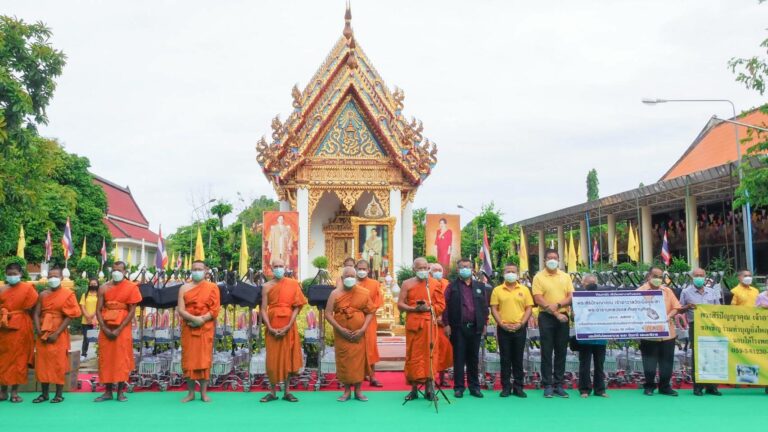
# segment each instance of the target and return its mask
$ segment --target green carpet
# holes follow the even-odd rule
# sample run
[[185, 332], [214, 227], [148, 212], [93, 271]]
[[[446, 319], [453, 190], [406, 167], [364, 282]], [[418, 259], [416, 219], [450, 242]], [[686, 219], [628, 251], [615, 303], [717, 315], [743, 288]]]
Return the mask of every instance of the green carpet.
[[410, 431], [422, 428], [434, 428], [440, 431], [499, 431], [522, 430], [535, 432], [544, 428], [555, 431], [651, 431], [681, 429], [699, 432], [719, 430], [759, 430], [765, 423], [768, 398], [763, 389], [725, 389], [723, 397], [694, 397], [688, 389], [677, 398], [656, 395], [652, 397], [643, 396], [639, 390], [618, 390], [610, 392], [610, 399], [595, 398], [581, 399], [571, 390], [571, 399], [543, 399], [541, 391], [529, 391], [527, 399], [499, 398], [497, 392], [486, 392], [484, 400], [466, 396], [447, 405], [443, 400], [436, 415], [433, 407], [421, 398], [401, 407], [403, 392], [368, 392], [369, 402], [350, 401], [342, 404], [334, 400], [340, 394], [333, 392], [296, 392], [301, 401], [295, 404], [279, 401], [263, 404], [257, 401], [264, 393], [212, 393], [213, 403], [207, 404], [197, 401], [182, 405], [179, 401], [183, 392], [151, 392], [132, 394], [128, 403], [109, 402], [98, 404], [90, 402], [96, 395], [88, 393], [68, 394], [63, 404], [31, 404], [34, 394], [24, 394], [25, 400], [22, 404], [0, 403], [0, 418], [4, 431], [36, 431], [41, 430], [118, 432], [244, 430], [275, 430], [279, 427], [310, 432], [331, 431]]

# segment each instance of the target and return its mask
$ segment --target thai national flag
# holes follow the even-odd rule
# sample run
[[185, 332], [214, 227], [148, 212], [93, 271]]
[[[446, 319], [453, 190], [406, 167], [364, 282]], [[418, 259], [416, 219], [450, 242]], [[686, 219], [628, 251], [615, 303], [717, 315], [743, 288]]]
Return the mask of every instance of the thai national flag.
[[661, 253], [662, 260], [664, 261], [665, 265], [670, 266], [671, 256], [666, 230], [665, 230], [663, 238]]
[[52, 242], [50, 230], [47, 231], [47, 236], [45, 242], [45, 258], [46, 262], [51, 260], [52, 254]]
[[182, 267], [183, 263], [182, 255], [180, 252], [177, 258], [175, 267], [176, 269], [180, 269]]
[[484, 230], [483, 244], [481, 253], [482, 253], [483, 264], [482, 271], [490, 278], [493, 274], [492, 262], [489, 244], [487, 235], [487, 231]]
[[162, 230], [160, 227], [159, 231], [157, 245], [156, 261], [155, 264], [157, 271], [159, 271], [166, 268], [168, 263], [168, 257], [164, 245], [164, 241], [162, 235]]
[[61, 241], [61, 243], [64, 255], [65, 261], [69, 259], [74, 253], [74, 249], [72, 239], [70, 220], [68, 216]]
[[102, 244], [101, 251], [100, 249], [101, 259], [101, 266], [103, 267], [107, 260], [107, 252], [106, 248], [105, 239], [103, 239]]
[[598, 239], [594, 239], [593, 243], [592, 262], [596, 262], [600, 261], [600, 251], [597, 240]]

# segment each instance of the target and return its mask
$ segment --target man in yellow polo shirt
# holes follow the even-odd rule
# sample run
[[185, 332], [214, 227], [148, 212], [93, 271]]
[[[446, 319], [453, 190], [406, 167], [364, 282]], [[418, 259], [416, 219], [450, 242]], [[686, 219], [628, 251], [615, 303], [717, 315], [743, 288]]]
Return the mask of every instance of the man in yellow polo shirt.
[[753, 280], [752, 273], [748, 270], [741, 270], [738, 276], [739, 284], [731, 290], [733, 297], [730, 305], [739, 306], [754, 306], [760, 291], [751, 285]]
[[[533, 299], [528, 288], [518, 282], [518, 269], [516, 265], [507, 265], [504, 269], [504, 283], [494, 288], [490, 299], [491, 312], [497, 324], [498, 343], [501, 365], [501, 382], [502, 386], [501, 397], [507, 397], [513, 394], [518, 397], [524, 398], [528, 397], [523, 390], [524, 379], [523, 358], [527, 333], [527, 324], [530, 317], [533, 304]], [[512, 374], [514, 378], [514, 385], [510, 379]]]
[[554, 395], [565, 398], [570, 397], [563, 389], [567, 348], [570, 336], [569, 318], [568, 313], [572, 298], [573, 286], [572, 280], [568, 274], [559, 270], [559, 255], [556, 250], [548, 249], [545, 253], [545, 269], [538, 272], [534, 278], [532, 290], [535, 303], [540, 307], [540, 312], [538, 317], [541, 347], [541, 363], [542, 383], [544, 387], [544, 398], [550, 398]]

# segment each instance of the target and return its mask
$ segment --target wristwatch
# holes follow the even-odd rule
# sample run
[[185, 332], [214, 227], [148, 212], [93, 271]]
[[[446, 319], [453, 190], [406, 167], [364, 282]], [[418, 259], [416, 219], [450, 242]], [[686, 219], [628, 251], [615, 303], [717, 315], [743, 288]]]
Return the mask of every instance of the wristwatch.
[[562, 306], [559, 302], [557, 303], [556, 304], [558, 310], [562, 308]]

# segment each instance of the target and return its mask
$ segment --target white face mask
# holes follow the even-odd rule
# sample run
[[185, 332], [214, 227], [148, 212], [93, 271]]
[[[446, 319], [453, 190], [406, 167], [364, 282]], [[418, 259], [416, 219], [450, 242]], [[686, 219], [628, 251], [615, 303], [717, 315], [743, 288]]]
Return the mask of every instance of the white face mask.
[[504, 276], [506, 282], [513, 283], [517, 281], [518, 279], [518, 275], [515, 273], [506, 273]]
[[752, 284], [753, 278], [750, 276], [747, 276], [743, 277], [742, 281], [745, 286], [748, 286]]
[[416, 272], [416, 275], [418, 279], [423, 280], [427, 279], [429, 274], [429, 271], [423, 270], [421, 270]]
[[124, 279], [124, 275], [122, 272], [118, 271], [113, 271], [112, 273], [112, 277], [113, 281], [118, 283], [122, 281]]
[[558, 268], [559, 262], [560, 261], [553, 259], [546, 261], [546, 267], [550, 270], [554, 270]]
[[368, 275], [368, 272], [365, 270], [357, 270], [356, 275], [357, 273], [357, 278], [361, 279], [365, 279]]
[[56, 277], [52, 277], [48, 279], [47, 283], [49, 287], [54, 289], [59, 287], [61, 283], [61, 279]]
[[433, 272], [432, 275], [434, 278], [439, 280], [443, 278], [443, 272], [437, 271], [435, 272]]
[[354, 277], [347, 277], [343, 279], [343, 284], [346, 288], [350, 289], [350, 288], [354, 287], [357, 282], [357, 279]]
[[196, 282], [200, 282], [204, 277], [205, 273], [204, 271], [197, 270], [191, 272], [191, 279]]

